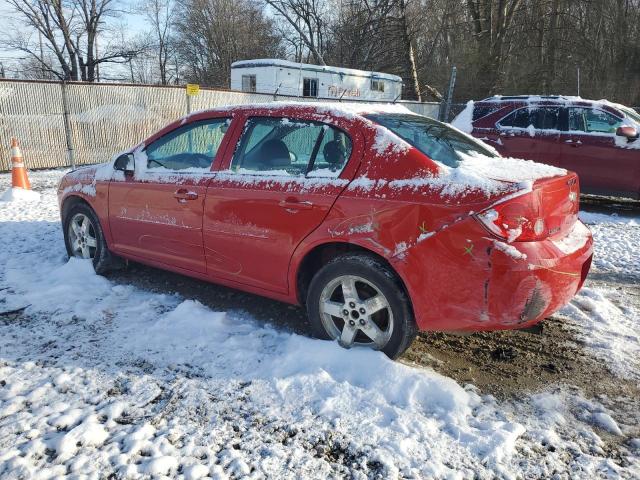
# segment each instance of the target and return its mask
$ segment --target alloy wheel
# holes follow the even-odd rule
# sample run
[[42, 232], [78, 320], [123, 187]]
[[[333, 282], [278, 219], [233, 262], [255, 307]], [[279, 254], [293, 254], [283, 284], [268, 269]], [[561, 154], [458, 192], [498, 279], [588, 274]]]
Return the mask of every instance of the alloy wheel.
[[96, 253], [97, 247], [96, 229], [89, 217], [82, 213], [77, 213], [72, 218], [69, 224], [68, 231], [68, 235], [73, 256], [85, 259], [93, 259]]
[[321, 321], [327, 333], [343, 347], [348, 348], [354, 345], [359, 345], [379, 349], [383, 349], [392, 336], [394, 323], [392, 310], [389, 302], [379, 289], [369, 281], [361, 277], [352, 275], [344, 275], [336, 278], [327, 284], [322, 291], [319, 304]]

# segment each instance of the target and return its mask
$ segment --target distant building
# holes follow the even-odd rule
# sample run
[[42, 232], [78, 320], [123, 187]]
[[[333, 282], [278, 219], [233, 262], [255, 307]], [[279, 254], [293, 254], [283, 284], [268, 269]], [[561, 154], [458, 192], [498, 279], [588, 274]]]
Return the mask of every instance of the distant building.
[[231, 89], [246, 92], [277, 94], [306, 97], [352, 100], [368, 100], [391, 101], [399, 99], [402, 91], [402, 80], [399, 76], [383, 73], [298, 63], [274, 59], [258, 59], [234, 62], [231, 67]]

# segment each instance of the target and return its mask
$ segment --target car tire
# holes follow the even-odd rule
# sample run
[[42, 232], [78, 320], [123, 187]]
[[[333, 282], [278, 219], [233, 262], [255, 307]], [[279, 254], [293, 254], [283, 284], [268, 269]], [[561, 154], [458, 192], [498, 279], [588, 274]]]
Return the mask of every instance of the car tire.
[[66, 249], [69, 257], [74, 257], [86, 259], [91, 259], [94, 268], [97, 274], [102, 274], [111, 270], [117, 262], [113, 254], [108, 250], [103, 231], [97, 216], [91, 207], [84, 203], [77, 203], [70, 208], [63, 220], [63, 230]]
[[409, 346], [417, 334], [417, 328], [409, 299], [399, 278], [385, 262], [375, 256], [366, 254], [345, 254], [332, 259], [315, 274], [309, 286], [306, 304], [313, 335], [317, 338], [338, 341], [345, 349], [355, 345], [361, 345], [380, 350], [392, 359], [398, 358]]

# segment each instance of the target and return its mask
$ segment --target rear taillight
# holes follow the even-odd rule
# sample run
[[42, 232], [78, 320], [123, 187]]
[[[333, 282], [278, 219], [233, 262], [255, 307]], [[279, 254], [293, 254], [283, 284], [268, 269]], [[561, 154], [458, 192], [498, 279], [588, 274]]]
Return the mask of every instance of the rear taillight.
[[509, 242], [520, 241], [535, 241], [543, 239], [547, 237], [548, 233], [544, 219], [538, 216], [537, 211], [533, 203], [533, 199], [530, 194], [525, 194], [501, 204], [496, 205], [476, 215], [476, 217], [489, 231], [498, 237]]

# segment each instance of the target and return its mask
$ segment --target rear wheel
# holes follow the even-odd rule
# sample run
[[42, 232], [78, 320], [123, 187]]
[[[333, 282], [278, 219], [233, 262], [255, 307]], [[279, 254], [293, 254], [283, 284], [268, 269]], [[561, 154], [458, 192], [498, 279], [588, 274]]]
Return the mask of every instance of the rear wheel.
[[97, 273], [104, 273], [109, 270], [113, 263], [113, 258], [107, 247], [103, 232], [96, 214], [89, 206], [83, 203], [78, 203], [70, 208], [65, 217], [63, 223], [63, 228], [66, 248], [69, 256], [84, 259], [91, 260]]
[[307, 307], [314, 335], [319, 338], [336, 340], [343, 347], [363, 346], [382, 351], [391, 358], [396, 358], [407, 349], [416, 335], [417, 329], [408, 299], [399, 280], [393, 271], [382, 261], [372, 256], [364, 254], [351, 254], [338, 257], [321, 268], [311, 281], [307, 301]]

